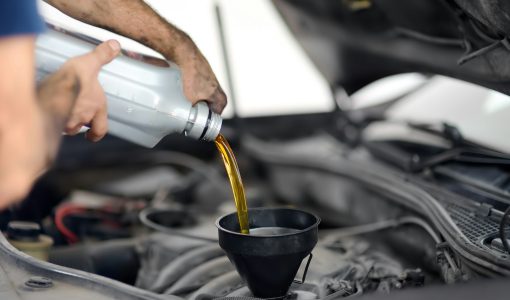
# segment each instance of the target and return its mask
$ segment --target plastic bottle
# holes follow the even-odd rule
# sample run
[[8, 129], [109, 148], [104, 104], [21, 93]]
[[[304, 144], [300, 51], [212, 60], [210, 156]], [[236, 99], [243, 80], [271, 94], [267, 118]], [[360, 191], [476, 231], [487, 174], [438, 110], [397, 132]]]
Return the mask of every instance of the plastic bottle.
[[[176, 65], [162, 61], [165, 66], [161, 66], [146, 62], [143, 58], [137, 59], [122, 55], [103, 67], [99, 75], [99, 80], [105, 92], [107, 99], [109, 133], [116, 136], [146, 147], [153, 147], [165, 136], [172, 133], [180, 133], [198, 140], [213, 141], [219, 133], [222, 122], [221, 116], [211, 111], [206, 102], [200, 102], [193, 107], [183, 94], [180, 72]], [[89, 37], [50, 28], [47, 32], [39, 36], [36, 43], [36, 63], [38, 80], [55, 71], [66, 61], [70, 58], [84, 54], [94, 49], [99, 42]]]

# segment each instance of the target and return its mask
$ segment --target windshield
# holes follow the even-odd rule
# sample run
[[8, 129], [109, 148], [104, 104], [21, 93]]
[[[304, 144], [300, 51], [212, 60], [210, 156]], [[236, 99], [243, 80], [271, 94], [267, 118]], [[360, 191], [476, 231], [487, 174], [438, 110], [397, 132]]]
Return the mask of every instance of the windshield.
[[510, 123], [510, 97], [495, 91], [466, 82], [442, 76], [434, 76], [429, 79], [428, 83], [399, 101], [386, 111], [386, 117], [390, 120], [399, 120], [420, 123], [437, 123], [446, 122], [457, 127], [465, 138], [474, 142], [499, 151], [510, 153], [510, 141], [508, 137], [507, 128]]

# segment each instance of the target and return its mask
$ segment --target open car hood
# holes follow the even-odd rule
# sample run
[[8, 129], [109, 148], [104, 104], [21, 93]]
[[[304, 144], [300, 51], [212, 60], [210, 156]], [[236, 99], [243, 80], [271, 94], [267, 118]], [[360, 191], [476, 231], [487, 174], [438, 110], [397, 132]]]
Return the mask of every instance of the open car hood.
[[507, 38], [507, 34], [510, 30], [510, 2], [503, 0], [316, 0], [273, 0], [276, 6], [294, 34], [322, 73], [333, 86], [341, 85], [348, 92], [352, 92], [377, 79], [394, 74], [408, 72], [420, 72], [447, 75], [487, 87], [510, 95], [510, 42]]

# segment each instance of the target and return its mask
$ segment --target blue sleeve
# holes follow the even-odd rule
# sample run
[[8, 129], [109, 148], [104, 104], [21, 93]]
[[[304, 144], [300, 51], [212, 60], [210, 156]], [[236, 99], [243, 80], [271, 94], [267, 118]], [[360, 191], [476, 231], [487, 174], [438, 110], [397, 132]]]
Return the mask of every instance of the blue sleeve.
[[40, 33], [45, 30], [45, 25], [38, 12], [36, 0], [0, 0], [0, 37], [13, 35], [34, 34]]

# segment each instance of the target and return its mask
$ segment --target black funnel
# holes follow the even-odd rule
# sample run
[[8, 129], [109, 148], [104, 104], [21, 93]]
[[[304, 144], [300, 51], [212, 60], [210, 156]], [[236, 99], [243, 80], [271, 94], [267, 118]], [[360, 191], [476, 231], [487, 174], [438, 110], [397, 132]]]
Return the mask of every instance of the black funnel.
[[309, 255], [317, 242], [319, 218], [312, 214], [299, 210], [283, 208], [275, 209], [249, 209], [249, 218], [250, 235], [241, 234], [236, 213], [226, 215], [218, 219], [216, 223], [219, 234], [219, 244], [225, 251], [230, 260], [235, 266], [239, 274], [246, 282], [254, 296], [262, 298], [277, 298], [285, 296], [294, 279], [303, 259]]

